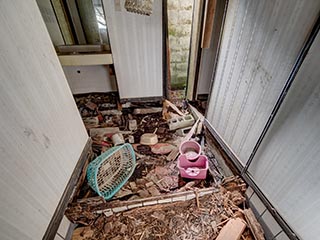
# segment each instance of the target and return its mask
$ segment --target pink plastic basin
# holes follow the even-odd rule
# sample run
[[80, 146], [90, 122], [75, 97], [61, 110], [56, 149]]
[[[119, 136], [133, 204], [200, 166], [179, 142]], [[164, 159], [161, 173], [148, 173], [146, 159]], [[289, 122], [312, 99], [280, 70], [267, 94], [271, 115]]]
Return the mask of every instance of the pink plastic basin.
[[201, 146], [195, 141], [189, 140], [191, 141], [186, 141], [182, 142], [179, 148], [179, 151], [181, 155], [186, 155], [187, 159], [191, 160], [195, 160], [200, 156], [201, 150]]
[[178, 158], [178, 166], [180, 173], [181, 177], [185, 178], [198, 179], [205, 179], [207, 174], [208, 166], [208, 160], [206, 156], [204, 155], [200, 155], [199, 158], [195, 161], [189, 161], [186, 156], [187, 155], [180, 155]]

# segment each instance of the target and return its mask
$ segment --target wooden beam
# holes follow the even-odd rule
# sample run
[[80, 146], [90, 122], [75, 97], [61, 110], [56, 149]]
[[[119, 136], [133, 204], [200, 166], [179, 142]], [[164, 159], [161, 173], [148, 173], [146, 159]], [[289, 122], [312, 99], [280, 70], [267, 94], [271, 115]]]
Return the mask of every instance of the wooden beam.
[[209, 48], [210, 46], [213, 28], [214, 20], [215, 13], [217, 0], [207, 0], [206, 4], [205, 13], [204, 24], [202, 38], [202, 43], [201, 47], [204, 48]]
[[239, 218], [235, 218], [237, 219], [230, 219], [226, 225], [222, 228], [216, 240], [238, 240], [240, 239], [242, 234], [246, 227], [246, 223], [241, 219]]
[[193, 98], [195, 83], [197, 72], [197, 66], [199, 61], [198, 59], [200, 55], [199, 47], [200, 47], [200, 38], [202, 34], [201, 29], [203, 15], [204, 1], [205, 0], [196, 0], [198, 1], [194, 1], [193, 16], [192, 24], [191, 41], [190, 47], [189, 68], [188, 72], [187, 93], [187, 99], [191, 100], [195, 100]]
[[251, 231], [254, 236], [255, 239], [258, 240], [263, 240], [265, 239], [264, 234], [264, 232], [261, 226], [257, 220], [254, 214], [251, 209], [245, 209], [243, 212], [245, 216], [245, 218]]
[[113, 64], [112, 54], [110, 53], [106, 53], [102, 54], [87, 54], [67, 55], [58, 55], [59, 59], [62, 66], [79, 66], [98, 65], [108, 65]]

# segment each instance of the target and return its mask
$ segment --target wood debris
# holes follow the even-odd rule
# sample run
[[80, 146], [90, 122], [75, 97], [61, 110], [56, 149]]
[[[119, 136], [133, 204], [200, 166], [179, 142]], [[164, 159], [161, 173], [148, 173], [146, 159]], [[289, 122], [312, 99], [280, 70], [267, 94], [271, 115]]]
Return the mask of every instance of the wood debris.
[[67, 217], [71, 222], [85, 225], [89, 225], [92, 224], [99, 215], [96, 212], [96, 210], [101, 208], [105, 203], [105, 199], [99, 196], [100, 197], [80, 199], [73, 203], [69, 204], [65, 212], [65, 214]]
[[[105, 216], [103, 214], [96, 217], [90, 224], [91, 228], [86, 227], [82, 227], [73, 234], [78, 238], [73, 238], [74, 240], [95, 239], [178, 239], [245, 239], [249, 240], [253, 239], [244, 221], [242, 212], [244, 212], [242, 201], [239, 201], [240, 195], [243, 195], [240, 187], [231, 192], [222, 186], [220, 190], [203, 196], [201, 191], [194, 193], [195, 197], [193, 199], [170, 203], [158, 204], [147, 206], [141, 206], [130, 210], [127, 206], [124, 211], [114, 214]], [[228, 183], [236, 181], [241, 185], [242, 183], [238, 178], [234, 178], [233, 181], [229, 180]], [[78, 232], [85, 232], [81, 234], [87, 238], [80, 237]], [[177, 194], [173, 199], [178, 199]]]
[[[235, 237], [229, 239], [239, 239], [252, 240], [254, 235], [256, 239], [262, 240], [258, 224], [244, 208], [246, 185], [240, 177], [232, 176], [225, 178], [213, 154], [206, 150], [202, 124], [204, 119], [203, 115], [190, 105], [189, 108], [196, 120], [188, 133], [179, 137], [175, 131], [170, 131], [167, 120], [174, 117], [190, 114], [186, 109], [181, 110], [169, 101], [164, 101], [161, 108], [157, 104], [143, 105], [132, 103], [122, 109], [115, 98], [102, 96], [93, 94], [86, 97], [80, 97], [76, 99], [80, 113], [85, 121], [87, 129], [93, 141], [93, 151], [96, 157], [113, 146], [112, 135], [116, 133], [121, 133], [125, 141], [136, 142], [132, 144], [137, 158], [135, 171], [127, 182], [111, 200], [107, 202], [91, 190], [86, 181], [85, 176], [86, 170], [83, 171], [72, 202], [68, 206], [65, 215], [74, 223], [79, 224], [73, 235], [72, 240], [114, 239], [214, 239], [223, 234], [222, 229], [230, 229], [229, 225], [236, 226]], [[176, 159], [179, 154], [179, 146], [181, 142], [192, 138], [197, 138], [211, 162], [210, 174], [205, 180], [182, 179], [179, 174]], [[146, 133], [155, 133], [160, 143], [152, 147], [139, 144], [141, 136]], [[249, 228], [241, 221], [246, 221]]]
[[251, 209], [246, 209], [242, 212], [244, 212], [245, 218], [251, 230], [253, 235], [256, 240], [264, 240], [264, 232], [261, 226], [258, 222], [254, 214]]
[[241, 237], [246, 227], [246, 223], [240, 218], [234, 218], [236, 219], [232, 219], [228, 220], [227, 224], [222, 228], [216, 240], [239, 240]]

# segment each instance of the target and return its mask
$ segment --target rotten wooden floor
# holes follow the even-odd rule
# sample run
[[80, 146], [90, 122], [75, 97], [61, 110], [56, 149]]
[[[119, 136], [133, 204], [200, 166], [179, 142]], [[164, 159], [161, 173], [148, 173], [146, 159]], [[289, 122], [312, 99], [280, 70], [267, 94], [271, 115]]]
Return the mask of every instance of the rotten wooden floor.
[[[177, 109], [173, 106], [167, 105], [163, 107], [153, 103], [140, 105], [133, 103], [123, 107], [118, 102], [115, 94], [92, 94], [76, 97], [77, 104], [87, 129], [93, 141], [93, 150], [92, 159], [113, 146], [111, 138], [114, 129], [123, 134], [125, 140], [134, 139], [133, 145], [137, 159], [136, 167], [132, 176], [116, 195], [110, 200], [106, 201], [95, 193], [88, 185], [85, 178], [86, 164], [74, 195], [66, 211], [66, 216], [74, 223], [78, 225], [73, 234], [73, 240], [92, 239], [252, 239], [263, 239], [263, 231], [251, 212], [246, 206], [244, 194], [246, 190], [246, 185], [241, 178], [234, 176], [223, 161], [223, 157], [214, 146], [211, 139], [202, 127], [195, 130], [193, 136], [202, 146], [203, 151], [208, 158], [210, 165], [206, 180], [196, 180], [184, 179], [180, 177], [176, 159], [178, 146], [187, 136], [177, 136], [176, 131], [169, 131], [167, 124], [167, 119], [182, 114], [192, 113], [191, 108]], [[138, 144], [143, 133], [153, 133], [157, 134], [159, 141], [169, 147], [171, 151], [154, 151], [152, 147]], [[137, 122], [137, 129], [130, 131], [128, 122], [134, 118]], [[184, 104], [176, 104], [180, 107]]]

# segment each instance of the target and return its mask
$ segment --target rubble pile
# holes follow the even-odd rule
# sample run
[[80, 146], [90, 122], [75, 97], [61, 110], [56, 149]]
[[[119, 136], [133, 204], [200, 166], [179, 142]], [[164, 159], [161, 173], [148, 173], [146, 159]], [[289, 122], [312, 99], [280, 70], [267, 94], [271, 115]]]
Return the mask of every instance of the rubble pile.
[[82, 227], [76, 229], [73, 237], [74, 240], [91, 239], [113, 239], [111, 240], [129, 239], [215, 239], [219, 234], [222, 228], [225, 227], [230, 220], [239, 219], [245, 226], [240, 235], [241, 239], [254, 239], [251, 233], [250, 226], [246, 221], [245, 206], [245, 199], [243, 196], [245, 189], [245, 185], [240, 178], [232, 177], [224, 182], [217, 191], [217, 192], [190, 200], [185, 201], [137, 208], [109, 216], [101, 215], [94, 220], [90, 225]]
[[[253, 239], [246, 215], [244, 194], [247, 185], [238, 177], [225, 178], [223, 172], [205, 140], [202, 124], [204, 118], [202, 114], [184, 102], [180, 108], [167, 100], [161, 105], [156, 103], [142, 104], [136, 103], [119, 104], [115, 94], [92, 94], [75, 97], [81, 115], [93, 143], [92, 147], [95, 158], [114, 146], [130, 143], [134, 149], [136, 160], [135, 170], [129, 179], [113, 197], [106, 201], [92, 190], [86, 182], [84, 169], [81, 178], [83, 182], [70, 203], [65, 214], [74, 223], [79, 224], [75, 230], [72, 239], [77, 240], [88, 239], [216, 239], [223, 227], [228, 228], [230, 224], [239, 226], [239, 238], [246, 239]], [[209, 170], [204, 179], [181, 178], [177, 164], [180, 144], [191, 138], [201, 144], [201, 153], [205, 155], [208, 161]], [[199, 195], [199, 191], [208, 189], [207, 193]], [[133, 208], [126, 206], [135, 203]], [[237, 222], [228, 224], [231, 219]], [[189, 199], [190, 193], [194, 195]]]

